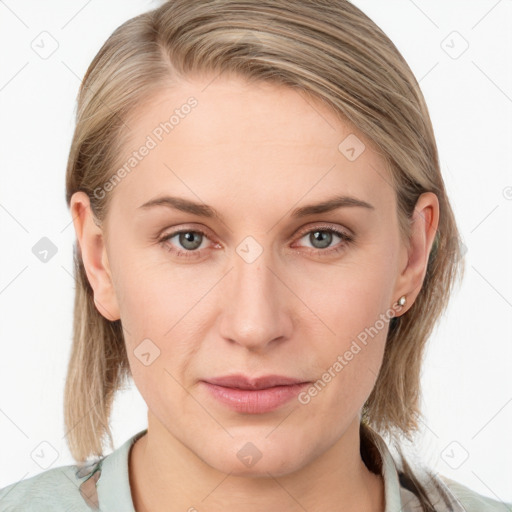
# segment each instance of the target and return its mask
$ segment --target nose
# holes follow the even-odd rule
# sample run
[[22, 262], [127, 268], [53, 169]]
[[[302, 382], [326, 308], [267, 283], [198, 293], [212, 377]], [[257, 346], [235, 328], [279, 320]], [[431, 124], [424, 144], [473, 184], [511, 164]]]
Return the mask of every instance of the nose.
[[284, 283], [272, 262], [271, 257], [266, 255], [271, 251], [264, 251], [255, 261], [249, 263], [235, 253], [234, 258], [234, 267], [225, 279], [225, 286], [221, 303], [222, 307], [220, 325], [221, 336], [230, 342], [235, 343], [251, 351], [263, 352], [286, 340], [291, 338], [293, 324], [291, 311], [293, 295]]

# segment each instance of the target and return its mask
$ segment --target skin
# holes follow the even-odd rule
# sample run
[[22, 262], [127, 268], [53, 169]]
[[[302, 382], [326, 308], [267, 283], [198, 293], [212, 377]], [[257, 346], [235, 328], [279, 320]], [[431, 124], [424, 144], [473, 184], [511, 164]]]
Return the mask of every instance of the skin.
[[[131, 120], [132, 138], [128, 153], [139, 147], [156, 126], [193, 94], [199, 103], [111, 193], [112, 202], [104, 226], [94, 223], [87, 196], [81, 191], [73, 195], [71, 205], [75, 229], [98, 311], [111, 321], [121, 318], [134, 382], [148, 406], [148, 433], [134, 444], [129, 460], [132, 494], [136, 511], [202, 511], [245, 510], [318, 511], [322, 510], [384, 511], [383, 479], [368, 470], [359, 454], [359, 427], [361, 410], [375, 383], [382, 360], [388, 324], [306, 405], [294, 399], [272, 412], [251, 415], [235, 412], [214, 400], [201, 385], [201, 379], [235, 373], [250, 375], [280, 374], [314, 382], [345, 352], [358, 334], [371, 325], [403, 295], [408, 299], [402, 315], [413, 303], [421, 287], [440, 214], [436, 195], [425, 192], [417, 202], [409, 247], [400, 239], [395, 198], [388, 170], [368, 139], [347, 123], [342, 123], [326, 106], [291, 89], [269, 84], [248, 84], [237, 77], [192, 78], [158, 94]], [[212, 205], [224, 218], [205, 218], [161, 206], [145, 211], [137, 207], [164, 193]], [[294, 208], [323, 201], [337, 193], [351, 195], [372, 204], [375, 208], [349, 207], [294, 220], [289, 215]], [[160, 245], [157, 239], [180, 229], [205, 230], [208, 236], [197, 235], [202, 255], [186, 259], [169, 252], [168, 247], [191, 252], [178, 235]], [[355, 134], [367, 147], [358, 158], [350, 162], [337, 148], [348, 134]], [[334, 234], [326, 249], [310, 233], [331, 226], [353, 233], [354, 241], [348, 244]], [[159, 347], [160, 355], [146, 367], [133, 352], [146, 337]], [[263, 253], [250, 264], [235, 251], [247, 236], [253, 236]], [[236, 453], [249, 441], [263, 454], [251, 468], [241, 463]], [[336, 246], [342, 250], [321, 256]]]

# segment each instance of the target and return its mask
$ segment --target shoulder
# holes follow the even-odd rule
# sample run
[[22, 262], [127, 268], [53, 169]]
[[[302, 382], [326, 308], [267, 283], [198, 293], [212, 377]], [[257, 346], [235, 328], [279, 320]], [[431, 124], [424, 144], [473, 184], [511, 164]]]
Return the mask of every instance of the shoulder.
[[130, 448], [136, 440], [148, 431], [146, 429], [137, 433], [112, 452], [81, 465], [74, 464], [52, 468], [29, 478], [21, 480], [0, 489], [0, 512], [91, 512], [91, 510], [134, 510], [131, 495], [128, 467], [128, 458]]
[[82, 467], [72, 465], [62, 466], [46, 470], [32, 477], [18, 481], [0, 489], [0, 512], [16, 512], [20, 511], [29, 512], [58, 512], [71, 511], [78, 512], [91, 510], [82, 494], [84, 488], [83, 484], [101, 467], [101, 460], [97, 460]]
[[[399, 509], [405, 512], [427, 510], [420, 502], [428, 502], [432, 510], [439, 512], [512, 512], [512, 503], [508, 503], [481, 495], [466, 486], [439, 473], [423, 463], [414, 449], [406, 456], [400, 446], [394, 443], [393, 447], [399, 448], [393, 456], [390, 451], [387, 444], [380, 434], [362, 422], [361, 427], [362, 452], [369, 461], [373, 460], [373, 465], [381, 465], [388, 494], [393, 503], [398, 503], [396, 496], [400, 495]], [[377, 451], [371, 450], [372, 445]], [[410, 450], [412, 445], [406, 445]]]
[[466, 512], [512, 512], [512, 503], [505, 503], [482, 495], [460, 483], [442, 475], [439, 475], [440, 479], [457, 499], [464, 508]]

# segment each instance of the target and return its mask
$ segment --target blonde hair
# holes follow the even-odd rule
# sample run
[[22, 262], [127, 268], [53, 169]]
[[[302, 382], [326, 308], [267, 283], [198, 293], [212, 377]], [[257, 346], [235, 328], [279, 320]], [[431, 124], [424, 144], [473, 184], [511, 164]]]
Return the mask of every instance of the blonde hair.
[[[440, 207], [440, 218], [423, 285], [414, 303], [406, 313], [390, 322], [383, 363], [374, 388], [363, 408], [363, 422], [383, 433], [411, 435], [418, 427], [420, 392], [420, 371], [425, 343], [446, 306], [456, 275], [463, 276], [462, 256], [457, 227], [441, 175], [433, 129], [424, 99], [413, 73], [393, 43], [370, 18], [346, 0], [194, 0], [170, 0], [150, 11], [128, 20], [114, 31], [93, 59], [82, 82], [77, 99], [76, 126], [70, 150], [66, 178], [66, 199], [69, 206], [72, 193], [83, 190], [89, 196], [93, 213], [100, 224], [107, 216], [110, 194], [95, 194], [116, 170], [129, 137], [130, 116], [157, 92], [172, 85], [176, 79], [199, 73], [233, 73], [249, 80], [282, 84], [312, 96], [331, 108], [343, 121], [352, 123], [375, 145], [390, 170], [397, 201], [397, 213], [403, 240], [408, 241], [412, 213], [420, 193], [430, 191], [437, 195]], [[113, 450], [109, 419], [114, 396], [131, 375], [120, 321], [108, 321], [96, 309], [91, 288], [84, 269], [79, 246], [75, 244], [74, 259], [77, 284], [74, 309], [73, 341], [66, 382], [64, 404], [68, 446], [77, 462], [103, 453], [103, 441], [106, 435]]]

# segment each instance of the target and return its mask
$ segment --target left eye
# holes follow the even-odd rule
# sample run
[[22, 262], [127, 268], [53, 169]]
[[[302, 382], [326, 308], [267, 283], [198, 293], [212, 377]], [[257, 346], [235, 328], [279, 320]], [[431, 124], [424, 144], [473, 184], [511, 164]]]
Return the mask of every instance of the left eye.
[[[208, 239], [207, 234], [200, 230], [181, 230], [166, 235], [158, 241], [168, 250], [178, 256], [189, 257], [196, 257], [200, 256], [202, 251], [200, 248], [204, 238]], [[330, 227], [319, 227], [300, 233], [299, 240], [304, 239], [307, 235], [309, 240], [316, 252], [328, 254], [342, 250], [346, 244], [352, 242], [353, 238], [349, 235], [340, 230]], [[344, 242], [341, 246], [333, 248], [330, 247], [333, 241], [333, 235], [339, 238]], [[184, 250], [178, 248], [169, 241], [176, 237], [180, 245]]]
[[313, 244], [313, 248], [320, 250], [328, 248], [331, 244], [333, 240], [333, 235], [337, 237], [346, 242], [351, 241], [351, 237], [344, 233], [336, 229], [332, 228], [315, 228], [317, 229], [310, 230], [306, 232], [301, 237], [301, 239], [307, 237], [307, 240]]

